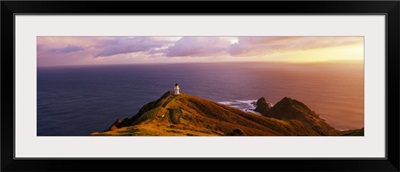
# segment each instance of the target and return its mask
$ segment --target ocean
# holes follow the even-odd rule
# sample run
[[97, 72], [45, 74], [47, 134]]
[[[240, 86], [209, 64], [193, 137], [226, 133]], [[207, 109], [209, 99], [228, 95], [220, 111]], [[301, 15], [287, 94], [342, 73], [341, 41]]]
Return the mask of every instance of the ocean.
[[37, 136], [87, 136], [92, 132], [105, 130], [117, 119], [129, 118], [136, 114], [139, 109], [148, 102], [156, 100], [164, 93], [173, 89], [174, 84], [178, 83], [182, 92], [190, 94], [223, 104], [249, 111], [254, 107], [252, 103], [263, 96], [273, 105], [285, 97], [293, 98], [304, 103], [323, 118], [327, 123], [340, 130], [355, 129], [364, 127], [364, 79], [363, 64], [355, 62], [338, 63], [302, 64], [236, 62], [238, 63], [192, 63], [170, 64], [135, 64], [129, 65], [87, 66], [37, 67]]

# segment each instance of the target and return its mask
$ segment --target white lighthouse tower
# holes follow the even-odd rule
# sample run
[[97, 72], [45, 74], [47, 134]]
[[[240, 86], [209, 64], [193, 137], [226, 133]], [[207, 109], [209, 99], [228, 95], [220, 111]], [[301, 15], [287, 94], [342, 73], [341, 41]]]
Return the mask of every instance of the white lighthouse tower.
[[180, 91], [179, 85], [176, 83], [174, 87], [174, 95], [179, 95], [180, 94], [179, 89]]

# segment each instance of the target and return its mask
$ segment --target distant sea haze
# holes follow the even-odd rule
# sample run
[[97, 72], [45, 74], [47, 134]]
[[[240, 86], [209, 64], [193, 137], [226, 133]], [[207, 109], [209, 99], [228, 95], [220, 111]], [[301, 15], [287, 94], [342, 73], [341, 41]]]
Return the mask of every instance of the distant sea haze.
[[144, 105], [159, 98], [165, 91], [172, 90], [175, 83], [180, 85], [181, 91], [216, 102], [247, 110], [252, 109], [251, 102], [261, 97], [265, 97], [273, 105], [284, 97], [289, 97], [301, 101], [318, 114], [329, 124], [340, 130], [364, 128], [364, 74], [362, 62], [335, 63], [305, 64], [263, 63], [241, 63], [198, 63], [176, 64], [141, 64], [125, 65], [91, 66], [37, 67], [37, 136], [87, 136], [92, 132], [105, 130], [118, 118], [131, 118]]

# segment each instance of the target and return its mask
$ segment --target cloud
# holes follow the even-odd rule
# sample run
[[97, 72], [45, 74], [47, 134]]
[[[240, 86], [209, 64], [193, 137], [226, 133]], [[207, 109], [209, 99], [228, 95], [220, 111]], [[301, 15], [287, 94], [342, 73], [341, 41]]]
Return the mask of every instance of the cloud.
[[46, 52], [45, 47], [45, 45], [41, 44], [37, 44], [36, 48], [37, 46], [37, 52]]
[[[53, 48], [48, 50], [49, 53], [68, 53], [80, 51], [84, 50], [84, 48], [79, 46], [69, 45], [65, 46], [67, 47], [61, 48]], [[38, 45], [39, 50], [40, 49], [43, 48], [43, 45]]]
[[101, 52], [95, 55], [94, 57], [102, 57], [111, 56], [119, 54], [135, 53], [142, 52], [150, 52], [151, 50], [160, 48], [169, 44], [170, 44], [171, 41], [160, 39], [158, 39], [154, 37], [135, 37], [131, 38], [121, 37], [113, 37], [112, 39], [108, 39], [101, 44], [105, 47], [104, 48]]
[[348, 45], [353, 44], [362, 43], [364, 37], [238, 37], [238, 43], [232, 44], [229, 48], [229, 54], [233, 56], [239, 56], [248, 55], [248, 56], [264, 54], [281, 53], [286, 51], [295, 50], [303, 50], [333, 47]]
[[[302, 56], [306, 52], [327, 50], [333, 48], [329, 54], [342, 52], [342, 54], [349, 53], [348, 49], [342, 51], [336, 48], [346, 48], [347, 45], [356, 45], [361, 48], [363, 44], [363, 37], [312, 37], [274, 36], [210, 37], [127, 37], [119, 36], [115, 37], [93, 36], [39, 36], [37, 39], [37, 51], [38, 65], [63, 65], [112, 63], [119, 63], [156, 62], [160, 63], [165, 62], [181, 62], [228, 61], [255, 61], [274, 60], [278, 61], [288, 57], [293, 58]], [[108, 57], [106, 58], [96, 58], [98, 57]], [[352, 51], [357, 49], [351, 49]]]
[[184, 56], [190, 57], [209, 56], [217, 55], [227, 53], [228, 48], [230, 44], [230, 41], [224, 38], [218, 37], [184, 37], [179, 40], [172, 46], [171, 46], [167, 49], [166, 50], [165, 56], [171, 57]]

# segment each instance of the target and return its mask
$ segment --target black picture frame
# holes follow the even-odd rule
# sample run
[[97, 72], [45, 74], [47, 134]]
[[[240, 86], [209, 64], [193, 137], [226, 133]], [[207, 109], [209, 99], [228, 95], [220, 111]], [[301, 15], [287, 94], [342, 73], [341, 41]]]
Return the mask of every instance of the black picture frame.
[[[37, 1], [1, 1], [1, 171], [8, 171], [399, 171], [400, 167], [399, 158], [399, 72], [399, 41], [400, 1], [253, 1], [249, 2], [241, 1], [205, 1], [201, 2], [195, 1], [142, 1]], [[307, 159], [276, 159], [236, 158], [232, 159], [206, 158], [195, 158], [187, 159], [183, 158], [169, 159], [152, 158], [144, 159], [117, 159], [113, 158], [95, 159], [38, 159], [34, 160], [20, 159], [14, 159], [14, 152], [15, 74], [15, 61], [14, 20], [16, 14], [52, 14], [56, 15], [67, 14], [89, 14], [94, 15], [111, 14], [115, 15], [122, 14], [136, 15], [141, 14], [171, 14], [175, 15], [188, 14], [194, 15], [203, 14], [225, 14], [229, 15], [238, 14], [248, 15], [291, 14], [304, 14], [308, 15], [319, 14], [344, 14], [348, 15], [357, 14], [386, 14], [386, 92], [387, 138], [386, 143], [387, 157], [383, 159], [319, 159], [315, 158]], [[163, 8], [154, 8], [156, 6]]]

